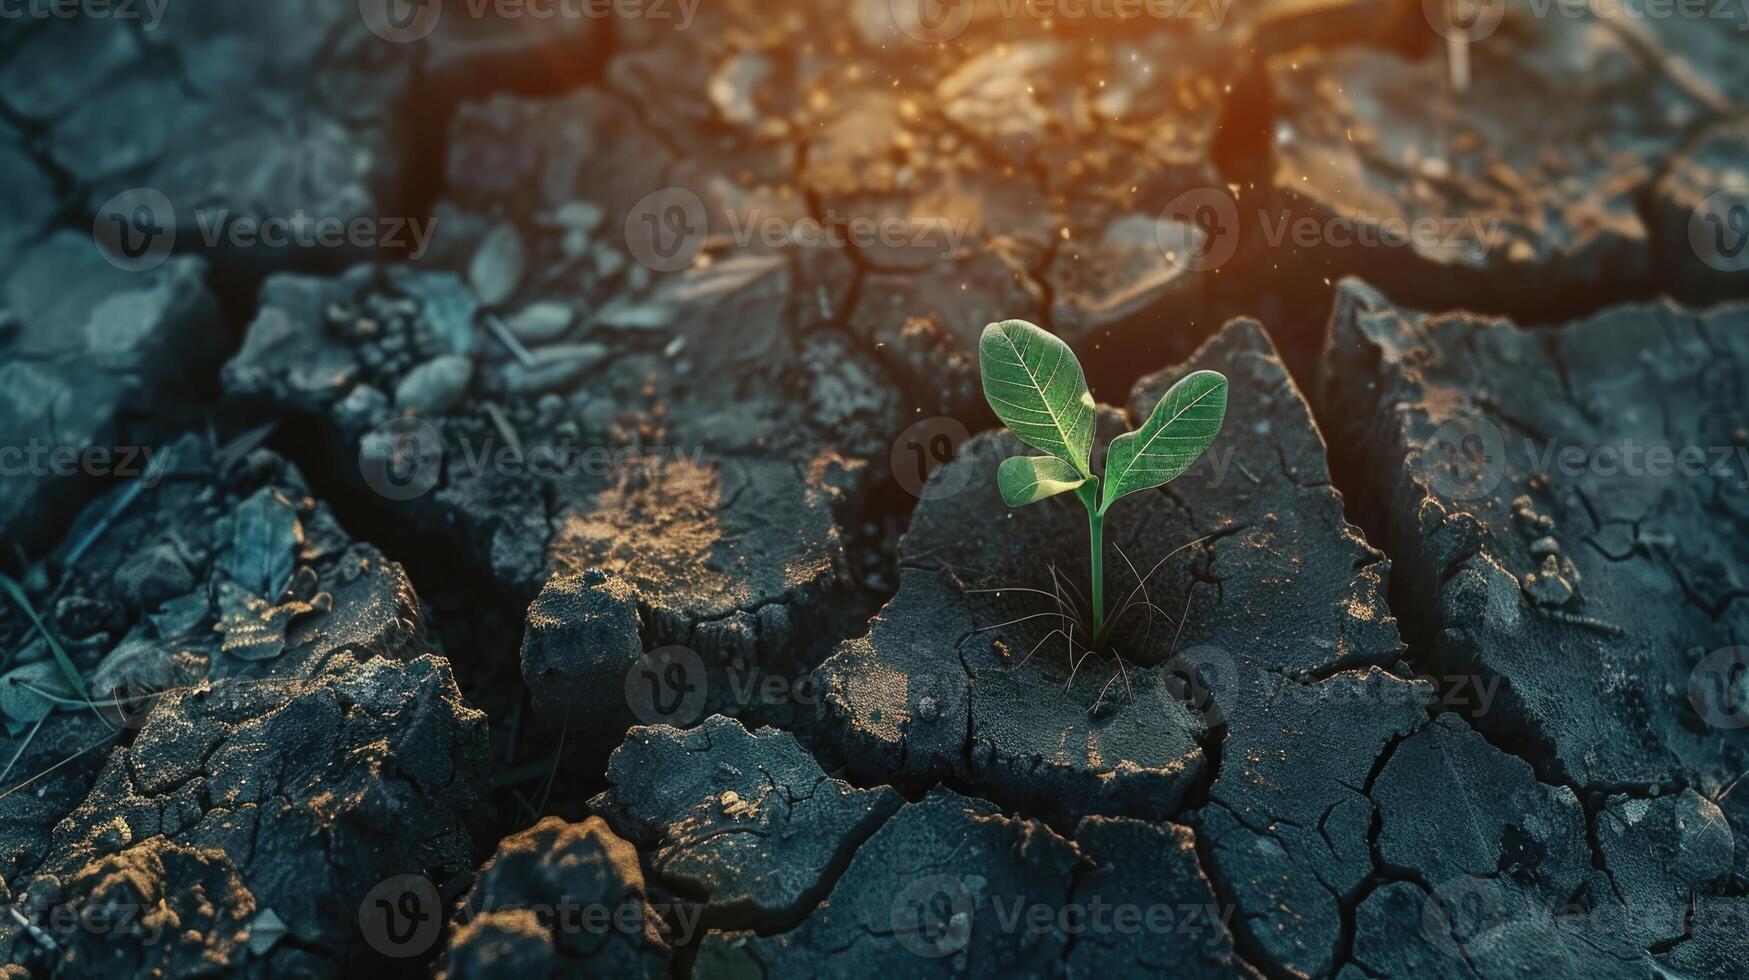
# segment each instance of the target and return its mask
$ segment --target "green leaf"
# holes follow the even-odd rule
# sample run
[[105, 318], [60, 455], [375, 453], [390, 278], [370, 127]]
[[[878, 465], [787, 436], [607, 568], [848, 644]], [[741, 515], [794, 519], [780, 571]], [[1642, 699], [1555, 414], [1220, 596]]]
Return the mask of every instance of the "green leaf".
[[1004, 501], [1011, 507], [1022, 506], [1079, 488], [1088, 480], [1070, 464], [1054, 457], [1009, 457], [1000, 463], [998, 471], [998, 483]]
[[1023, 320], [1008, 320], [986, 326], [980, 341], [980, 366], [985, 397], [998, 417], [1021, 441], [1072, 465], [1081, 476], [1091, 479], [1090, 456], [1093, 442], [1095, 407], [1081, 367], [1069, 347], [1053, 335]]
[[1102, 514], [1118, 499], [1127, 494], [1165, 484], [1185, 472], [1205, 452], [1219, 434], [1225, 416], [1228, 385], [1227, 377], [1215, 371], [1197, 371], [1177, 382], [1158, 403], [1143, 427], [1114, 439], [1107, 454], [1105, 496], [1099, 509]]
[[5, 575], [0, 575], [0, 586], [27, 617], [47, 643], [64, 678], [81, 699], [89, 699], [84, 683], [71, 659], [60, 644], [41, 621], [21, 586]]

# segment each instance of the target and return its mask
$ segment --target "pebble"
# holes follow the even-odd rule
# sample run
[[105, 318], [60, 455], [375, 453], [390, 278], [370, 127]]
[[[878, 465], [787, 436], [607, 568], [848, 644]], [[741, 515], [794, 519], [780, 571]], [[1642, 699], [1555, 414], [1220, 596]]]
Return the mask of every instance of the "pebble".
[[512, 296], [520, 285], [526, 269], [526, 256], [521, 237], [514, 226], [506, 222], [499, 225], [483, 241], [471, 260], [469, 268], [469, 282], [482, 304], [489, 307], [501, 304]]
[[414, 368], [397, 386], [395, 398], [397, 406], [409, 409], [426, 416], [442, 415], [457, 404], [466, 392], [472, 380], [473, 366], [471, 359], [455, 355], [449, 355], [430, 360]]
[[540, 302], [522, 309], [505, 321], [505, 325], [517, 339], [531, 345], [543, 344], [557, 339], [568, 330], [574, 319], [574, 311], [567, 305], [555, 302]]

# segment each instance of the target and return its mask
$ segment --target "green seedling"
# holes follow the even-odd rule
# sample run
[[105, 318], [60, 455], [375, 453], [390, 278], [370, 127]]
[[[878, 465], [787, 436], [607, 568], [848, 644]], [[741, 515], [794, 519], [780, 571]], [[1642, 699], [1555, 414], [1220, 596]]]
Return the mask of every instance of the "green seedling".
[[1109, 447], [1102, 479], [1092, 468], [1096, 408], [1081, 366], [1070, 348], [1057, 337], [1026, 321], [1008, 320], [986, 326], [980, 341], [980, 366], [985, 397], [999, 419], [1024, 443], [1049, 455], [1007, 458], [998, 466], [998, 486], [1005, 502], [1014, 508], [1072, 491], [1087, 510], [1090, 536], [1092, 648], [1102, 648], [1108, 626], [1104, 610], [1103, 537], [1105, 519], [1113, 504], [1126, 495], [1166, 484], [1186, 471], [1217, 438], [1225, 417], [1228, 381], [1219, 371], [1195, 371], [1172, 386], [1140, 428], [1117, 437]]

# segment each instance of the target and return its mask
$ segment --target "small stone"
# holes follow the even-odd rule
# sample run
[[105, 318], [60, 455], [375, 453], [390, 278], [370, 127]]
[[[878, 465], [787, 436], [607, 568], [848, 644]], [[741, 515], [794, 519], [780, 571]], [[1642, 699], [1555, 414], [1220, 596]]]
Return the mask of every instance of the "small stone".
[[469, 264], [469, 282], [482, 304], [489, 307], [499, 305], [514, 295], [522, 280], [526, 266], [526, 256], [521, 238], [515, 227], [508, 223], [503, 223], [493, 230], [482, 243]]
[[618, 251], [605, 245], [598, 245], [593, 254], [593, 259], [597, 273], [605, 279], [614, 277], [624, 268], [626, 261], [624, 255]]
[[554, 223], [565, 227], [582, 231], [586, 234], [593, 233], [600, 225], [604, 217], [604, 213], [601, 207], [593, 203], [585, 201], [571, 201], [556, 209], [553, 219]]
[[527, 307], [505, 320], [505, 325], [516, 338], [527, 344], [544, 344], [556, 339], [564, 334], [574, 321], [574, 311], [565, 304], [553, 302], [541, 302]]
[[1526, 575], [1523, 582], [1524, 591], [1529, 598], [1538, 605], [1551, 607], [1564, 605], [1574, 597], [1574, 587], [1562, 573], [1561, 567], [1555, 555], [1548, 555], [1539, 571]]
[[194, 587], [195, 581], [192, 573], [173, 548], [166, 545], [141, 549], [116, 571], [114, 580], [121, 597], [131, 606], [145, 610], [153, 609], [166, 600], [186, 593]]
[[471, 359], [450, 355], [433, 359], [413, 369], [397, 386], [395, 399], [397, 406], [428, 416], [442, 415], [457, 404], [466, 392], [472, 380], [473, 366]]

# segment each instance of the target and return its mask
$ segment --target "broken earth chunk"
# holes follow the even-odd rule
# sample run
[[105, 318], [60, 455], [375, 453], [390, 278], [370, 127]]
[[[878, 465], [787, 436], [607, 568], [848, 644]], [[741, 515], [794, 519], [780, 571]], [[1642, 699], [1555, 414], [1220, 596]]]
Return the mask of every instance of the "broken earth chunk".
[[1360, 272], [1406, 300], [1442, 309], [1485, 302], [1533, 316], [1654, 290], [1652, 244], [1637, 206], [1688, 127], [1702, 118], [1707, 108], [1666, 76], [1663, 54], [1622, 36], [1608, 20], [1581, 9], [1549, 17], [1534, 4], [1515, 0], [1479, 15], [1496, 29], [1465, 47], [1471, 64], [1466, 90], [1454, 90], [1449, 48], [1435, 37], [1414, 58], [1383, 47], [1354, 46], [1279, 55], [1269, 61], [1274, 167], [1266, 207], [1240, 200], [1245, 234], [1262, 236], [1280, 262], [1317, 263], [1328, 279]]
[[1733, 830], [1717, 805], [1689, 788], [1678, 794], [1650, 799], [1613, 795], [1593, 818], [1594, 833], [1609, 888], [1599, 904], [1613, 900], [1620, 910], [1611, 928], [1621, 940], [1642, 949], [1663, 945], [1688, 937], [1693, 931], [1688, 920], [1692, 901], [1730, 873], [1735, 843]]
[[[113, 853], [101, 854], [65, 878], [37, 878], [22, 897], [21, 915], [39, 913], [38, 903], [51, 903], [43, 935], [60, 946], [52, 958], [27, 938], [12, 949], [12, 960], [68, 975], [106, 975], [124, 977], [185, 975], [220, 969], [235, 977], [272, 977], [265, 962], [250, 962], [249, 949], [260, 902], [244, 883], [232, 858], [219, 848], [186, 845], [162, 836], [151, 836]], [[281, 969], [321, 969], [319, 962], [298, 951], [287, 951], [269, 961]]]
[[[1226, 668], [1229, 674], [1210, 692], [1217, 707], [1234, 704], [1221, 747], [1221, 770], [1195, 823], [1217, 891], [1235, 904], [1234, 932], [1257, 960], [1301, 976], [1327, 976], [1332, 970], [1346, 910], [1375, 866], [1370, 842], [1377, 815], [1370, 779], [1400, 740], [1426, 721], [1427, 685], [1409, 682], [1377, 670], [1344, 672], [1314, 683], [1301, 683], [1257, 668]], [[1201, 676], [1216, 677], [1222, 668], [1200, 662]]]
[[[1585, 813], [1572, 789], [1538, 783], [1527, 764], [1494, 748], [1454, 715], [1443, 715], [1401, 744], [1377, 779], [1373, 793], [1381, 812], [1375, 844], [1391, 878], [1408, 878], [1379, 886], [1356, 909], [1356, 962], [1394, 977], [1410, 966], [1434, 976], [1504, 978], [1541, 970], [1626, 980], [1658, 975], [1651, 956], [1696, 944], [1689, 952], [1701, 960], [1738, 928], [1696, 915], [1697, 904], [1717, 901], [1701, 893], [1728, 870], [1732, 837], [1716, 807], [1691, 792], [1655, 799], [1610, 798], [1588, 835]], [[1698, 975], [1724, 976], [1704, 968]]]
[[140, 926], [177, 939], [120, 945], [143, 972], [181, 973], [215, 962], [240, 975], [330, 974], [363, 955], [355, 910], [369, 888], [391, 874], [465, 872], [470, 841], [462, 817], [483, 793], [487, 767], [484, 716], [463, 704], [445, 662], [429, 655], [421, 607], [404, 573], [369, 546], [352, 542], [291, 466], [265, 450], [215, 449], [188, 436], [167, 448], [164, 478], [144, 493], [126, 485], [91, 503], [46, 563], [63, 575], [49, 619], [102, 716], [85, 708], [42, 648], [23, 653], [45, 669], [32, 687], [58, 697], [39, 730], [6, 738], [8, 754], [22, 746], [12, 780], [48, 773], [40, 792], [14, 793], [3, 825], [7, 878], [34, 897], [24, 920], [0, 920], [0, 948], [21, 962], [44, 963], [57, 954], [78, 973], [118, 955], [98, 934], [67, 935], [55, 908], [86, 908], [130, 888], [154, 917]]
[[[1326, 676], [1336, 671], [1395, 664], [1401, 645], [1396, 622], [1384, 598], [1391, 565], [1345, 517], [1342, 497], [1331, 484], [1325, 444], [1302, 392], [1290, 376], [1268, 334], [1255, 322], [1240, 320], [1228, 324], [1181, 366], [1142, 378], [1131, 393], [1129, 416], [1134, 425], [1146, 418], [1173, 383], [1196, 369], [1215, 369], [1228, 376], [1232, 390], [1222, 434], [1199, 461], [1161, 491], [1189, 531], [1174, 547], [1201, 535], [1214, 535], [1199, 547], [1191, 595], [1167, 582], [1148, 581], [1150, 592], [1167, 617], [1179, 617], [1187, 607], [1177, 649], [1213, 648], [1202, 654], [1296, 678]], [[1166, 552], [1152, 557], [1125, 542], [1130, 559], [1145, 569]], [[1230, 716], [1243, 705], [1216, 692], [1216, 706]], [[1144, 521], [1113, 511], [1117, 526]], [[1221, 669], [1210, 681], [1232, 672]]]
[[[713, 932], [704, 939], [694, 968], [702, 976], [812, 977], [834, 972], [845, 949], [856, 946], [858, 973], [909, 977], [937, 966], [968, 976], [1032, 976], [1068, 953], [1073, 937], [1053, 925], [1065, 904], [1080, 857], [1072, 844], [1037, 822], [1004, 816], [989, 804], [937, 788], [920, 803], [905, 806], [860, 847], [824, 904], [793, 930], [772, 936]], [[1041, 910], [1051, 913], [1048, 926], [1038, 929], [1034, 916]]]
[[794, 930], [769, 936], [712, 931], [700, 949], [696, 969], [704, 976], [811, 976], [831, 971], [832, 958], [853, 944], [860, 961], [879, 971], [905, 976], [951, 972], [957, 975], [1039, 977], [1137, 970], [1192, 979], [1258, 975], [1235, 955], [1227, 925], [1229, 908], [1219, 903], [1198, 866], [1192, 832], [1176, 825], [1097, 817], [1080, 821], [1073, 844], [1036, 822], [1003, 816], [986, 803], [937, 788], [920, 803], [905, 806], [858, 850], [826, 901]]
[[0, 474], [0, 538], [40, 547], [53, 541], [76, 510], [107, 479], [142, 479], [160, 449], [158, 442], [199, 406], [173, 406], [219, 358], [223, 340], [217, 305], [205, 284], [205, 262], [178, 257], [149, 272], [129, 273], [106, 263], [87, 235], [61, 231], [23, 252], [0, 279], [0, 427], [10, 444], [29, 455]]
[[[385, 245], [392, 226], [400, 243], [411, 246], [403, 221], [382, 219], [406, 196], [398, 186], [418, 165], [408, 158], [419, 134], [413, 119], [442, 118], [462, 92], [487, 82], [545, 88], [581, 81], [578, 56], [592, 53], [601, 22], [593, 17], [552, 17], [539, 32], [491, 7], [485, 16], [441, 16], [434, 7], [401, 26], [386, 18], [391, 6], [314, 1], [248, 11], [224, 0], [191, 0], [152, 8], [143, 31], [123, 29], [115, 18], [49, 18], [21, 41], [0, 70], [0, 101], [11, 115], [43, 128], [47, 155], [86, 195], [80, 207], [101, 219], [112, 196], [130, 188], [150, 188], [169, 202], [170, 212], [152, 209], [158, 227], [178, 232], [185, 244], [213, 247], [243, 239], [225, 236], [226, 225], [237, 220], [324, 221], [345, 229], [362, 220], [375, 223]], [[80, 64], [82, 84], [66, 85], [54, 69], [65, 64]]]
[[648, 854], [649, 869], [675, 894], [698, 900], [704, 906], [702, 922], [709, 928], [774, 930], [793, 927], [825, 894], [855, 849], [904, 803], [890, 787], [861, 791], [828, 776], [790, 733], [765, 727], [751, 734], [733, 719], [716, 715], [690, 732], [664, 726], [634, 728], [609, 761], [607, 776], [611, 786], [592, 806]]
[[[1385, 866], [1433, 886], [1435, 896], [1462, 915], [1474, 914], [1464, 902], [1475, 889], [1486, 889], [1489, 897], [1499, 900], [1501, 917], [1516, 917], [1541, 908], [1550, 917], [1585, 881], [1589, 867], [1585, 813], [1572, 789], [1539, 784], [1527, 764], [1494, 748], [1455, 715], [1445, 714], [1398, 746], [1379, 774], [1371, 792], [1380, 812], [1376, 844]], [[1460, 941], [1476, 933], [1481, 923], [1456, 922]], [[1452, 821], [1454, 805], [1465, 819]]]
[[1114, 976], [1141, 971], [1148, 975], [1178, 977], [1187, 980], [1259, 976], [1255, 969], [1235, 955], [1230, 928], [1234, 907], [1219, 901], [1198, 863], [1195, 835], [1183, 826], [1090, 816], [1077, 826], [1074, 841], [1094, 868], [1077, 876], [1070, 902], [1088, 913], [1065, 962], [1071, 976]]
[[1749, 766], [1749, 749], [1731, 650], [1749, 624], [1749, 569], [1727, 543], [1749, 514], [1744, 459], [1749, 437], [1741, 412], [1749, 388], [1749, 311], [1735, 306], [1695, 315], [1669, 305], [1624, 305], [1563, 327], [1531, 330], [1465, 314], [1429, 316], [1396, 307], [1375, 289], [1345, 280], [1331, 327], [1324, 395], [1367, 512], [1378, 514], [1411, 605], [1405, 611], [1426, 638], [1422, 670], [1467, 677], [1501, 692], [1475, 722], [1494, 738], [1511, 740], [1546, 780], [1588, 790], [1635, 793], [1684, 785], [1714, 797]]
[[[488, 765], [484, 716], [463, 704], [444, 661], [427, 655], [404, 663], [336, 654], [318, 675], [188, 688], [163, 695], [131, 745], [113, 750], [86, 801], [55, 828], [49, 856], [27, 881], [47, 907], [101, 903], [111, 882], [103, 862], [122, 862], [132, 869], [125, 878], [166, 926], [211, 920], [211, 931], [176, 934], [176, 942], [138, 948], [141, 970], [177, 974], [217, 962], [247, 977], [334, 972], [366, 955], [355, 911], [370, 888], [391, 875], [427, 872], [445, 877], [467, 871], [470, 842], [462, 816], [482, 792]], [[251, 958], [245, 927], [263, 907], [272, 909], [294, 939]], [[78, 972], [108, 961], [114, 950], [99, 936], [61, 950], [64, 966]], [[32, 958], [47, 953], [25, 933], [5, 937], [15, 954]], [[193, 888], [188, 861], [207, 869], [224, 888]]]
[[530, 828], [503, 839], [456, 910], [454, 927], [435, 974], [446, 980], [470, 980], [511, 976], [522, 978], [611, 977], [659, 978], [668, 976], [672, 946], [691, 938], [673, 933], [677, 925], [665, 921], [648, 899], [636, 851], [596, 816], [575, 824], [550, 815]]

